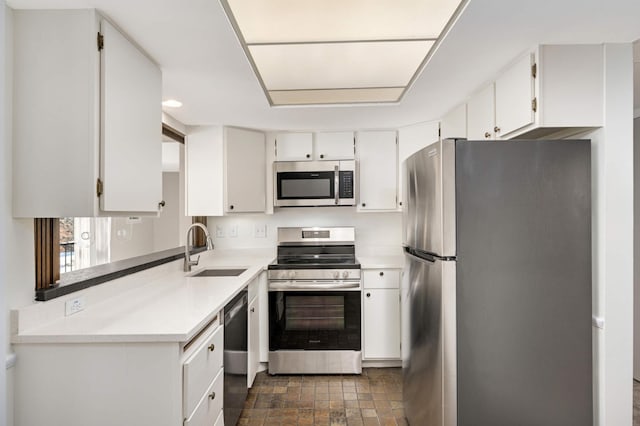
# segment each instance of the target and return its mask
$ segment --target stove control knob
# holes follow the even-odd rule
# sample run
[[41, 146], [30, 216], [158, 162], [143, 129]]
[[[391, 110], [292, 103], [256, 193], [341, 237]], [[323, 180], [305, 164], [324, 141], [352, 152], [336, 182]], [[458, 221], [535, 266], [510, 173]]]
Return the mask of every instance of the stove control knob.
[[342, 275], [343, 279], [344, 277], [345, 279], [349, 277], [349, 271], [343, 271]]
[[340, 276], [340, 272], [338, 271], [334, 271], [333, 273], [333, 277], [334, 279], [338, 279]]

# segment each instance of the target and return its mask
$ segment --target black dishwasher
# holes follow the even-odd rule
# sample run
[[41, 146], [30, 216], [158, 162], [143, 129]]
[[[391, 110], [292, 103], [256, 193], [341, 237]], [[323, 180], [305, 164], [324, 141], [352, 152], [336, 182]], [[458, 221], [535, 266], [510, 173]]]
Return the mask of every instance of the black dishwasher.
[[247, 291], [243, 290], [224, 307], [224, 395], [223, 400], [224, 424], [228, 426], [236, 425], [241, 414], [248, 393], [247, 380], [247, 349], [248, 317], [247, 307], [248, 303], [248, 296]]

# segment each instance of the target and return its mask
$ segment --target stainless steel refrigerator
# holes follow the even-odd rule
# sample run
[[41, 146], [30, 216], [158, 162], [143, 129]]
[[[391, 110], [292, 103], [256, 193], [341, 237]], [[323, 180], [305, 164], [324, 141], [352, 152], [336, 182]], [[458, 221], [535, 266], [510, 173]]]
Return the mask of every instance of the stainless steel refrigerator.
[[405, 413], [410, 426], [592, 425], [592, 313], [590, 140], [533, 140], [487, 141], [446, 140], [432, 144], [407, 159], [404, 165], [407, 199], [403, 217], [406, 266], [403, 277], [403, 364]]

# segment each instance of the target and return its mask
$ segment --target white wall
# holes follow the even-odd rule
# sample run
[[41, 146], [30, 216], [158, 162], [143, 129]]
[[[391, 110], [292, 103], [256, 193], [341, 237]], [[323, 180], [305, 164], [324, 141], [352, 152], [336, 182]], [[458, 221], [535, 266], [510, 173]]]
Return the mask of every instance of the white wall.
[[634, 120], [634, 125], [633, 130], [634, 136], [633, 140], [634, 146], [634, 231], [633, 235], [634, 241], [634, 321], [634, 359], [633, 376], [636, 380], [640, 380], [640, 111], [638, 111]]
[[[7, 320], [5, 303], [6, 299], [6, 276], [2, 271], [6, 270], [6, 252], [7, 239], [3, 237], [0, 240], [0, 310], [2, 314], [0, 317], [0, 354], [7, 355], [7, 329], [6, 320]], [[5, 92], [6, 83], [5, 60], [5, 10], [6, 8], [4, 0], [0, 0], [0, 20], [3, 24], [3, 29], [0, 33], [0, 129], [6, 129], [5, 108], [6, 99]], [[7, 389], [6, 368], [0, 368], [0, 425], [6, 425], [8, 418], [7, 411]], [[2, 201], [2, 208], [0, 211], [0, 235], [5, 236], [7, 231], [6, 227], [9, 207], [11, 207], [10, 200], [6, 199], [6, 174], [2, 177], [3, 187], [0, 191], [5, 194]], [[0, 169], [4, 170], [7, 163], [6, 156], [8, 141], [6, 131], [0, 137]]]
[[594, 314], [604, 318], [604, 329], [594, 329], [594, 359], [597, 425], [631, 425], [633, 400], [632, 384], [633, 364], [633, 235], [633, 104], [632, 96], [633, 78], [632, 50], [630, 44], [605, 44], [605, 80], [604, 127], [593, 134], [592, 152], [594, 271]]
[[[320, 226], [356, 226], [356, 246], [357, 254], [364, 255], [370, 255], [378, 253], [402, 255], [401, 246], [402, 241], [401, 224], [402, 216], [399, 212], [385, 213], [356, 213], [355, 208], [346, 207], [334, 208], [286, 208], [276, 209], [274, 215], [258, 214], [240, 214], [221, 217], [209, 217], [207, 223], [216, 248], [220, 249], [233, 248], [262, 248], [275, 247], [277, 243], [277, 227]], [[255, 227], [267, 225], [267, 233], [266, 238], [254, 238]], [[237, 227], [237, 237], [229, 237], [233, 227]], [[217, 228], [221, 228], [224, 233], [224, 237], [217, 236]]]

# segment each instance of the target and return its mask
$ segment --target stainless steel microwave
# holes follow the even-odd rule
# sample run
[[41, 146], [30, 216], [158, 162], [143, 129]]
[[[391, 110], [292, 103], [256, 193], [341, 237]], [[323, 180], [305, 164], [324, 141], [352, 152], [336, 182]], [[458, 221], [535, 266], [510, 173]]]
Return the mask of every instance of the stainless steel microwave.
[[308, 206], [356, 206], [357, 186], [357, 164], [355, 160], [346, 161], [290, 161], [274, 163], [274, 206], [279, 207]]

